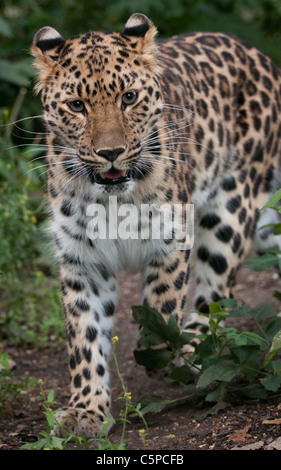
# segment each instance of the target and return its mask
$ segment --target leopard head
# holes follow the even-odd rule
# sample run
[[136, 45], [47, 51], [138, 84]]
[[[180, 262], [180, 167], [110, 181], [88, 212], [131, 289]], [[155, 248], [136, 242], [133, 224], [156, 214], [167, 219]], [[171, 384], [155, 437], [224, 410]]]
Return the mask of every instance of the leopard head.
[[54, 28], [46, 27], [39, 30], [33, 40], [32, 51], [39, 73], [36, 90], [41, 93], [45, 119], [50, 135], [63, 148], [71, 149], [77, 168], [78, 162], [90, 175], [95, 184], [123, 186], [130, 181], [136, 182], [148, 176], [152, 164], [145, 161], [145, 142], [162, 113], [162, 99], [159, 78], [161, 74], [158, 49], [155, 40], [157, 30], [148, 18], [141, 14], [134, 14], [128, 20], [122, 33], [87, 32], [66, 41]]

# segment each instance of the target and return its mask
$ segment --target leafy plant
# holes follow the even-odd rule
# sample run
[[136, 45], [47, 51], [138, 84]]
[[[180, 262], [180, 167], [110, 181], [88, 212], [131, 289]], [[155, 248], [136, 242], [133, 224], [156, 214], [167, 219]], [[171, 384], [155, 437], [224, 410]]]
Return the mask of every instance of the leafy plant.
[[6, 407], [13, 404], [17, 397], [19, 396], [28, 389], [33, 387], [35, 384], [35, 379], [31, 377], [20, 379], [16, 378], [13, 372], [10, 368], [9, 356], [8, 353], [0, 353], [0, 411], [5, 402]]
[[[216, 302], [212, 302], [209, 307], [210, 312], [208, 316], [210, 329], [208, 333], [198, 335], [199, 342], [192, 356], [184, 354], [184, 346], [190, 342], [190, 334], [182, 333], [176, 323], [176, 318], [172, 315], [167, 326], [158, 312], [148, 307], [142, 306], [133, 307], [133, 317], [143, 328], [143, 336], [140, 341], [140, 345], [143, 349], [135, 351], [136, 361], [147, 368], [165, 369], [168, 365], [171, 359], [177, 356], [183, 360], [183, 365], [171, 367], [170, 378], [184, 389], [189, 391], [188, 395], [172, 401], [161, 397], [146, 397], [141, 402], [143, 406], [143, 414], [150, 411], [160, 411], [164, 407], [180, 400], [199, 397], [207, 402], [213, 402], [225, 406], [240, 396], [259, 398], [267, 398], [271, 392], [277, 392], [281, 384], [281, 359], [272, 359], [281, 352], [280, 330], [281, 326], [281, 318], [276, 316], [276, 311], [271, 307], [265, 306], [247, 310], [245, 303], [239, 306], [235, 300], [223, 300]], [[233, 317], [244, 317], [246, 314], [256, 325], [258, 333], [249, 331], [240, 331], [232, 327], [224, 327], [223, 322], [227, 319]], [[190, 386], [190, 381], [194, 379], [190, 371], [192, 367], [199, 372], [195, 379], [195, 387]], [[275, 330], [275, 337], [271, 335]]]
[[[98, 447], [99, 450], [121, 450], [125, 449], [126, 442], [125, 439], [125, 434], [128, 424], [130, 424], [130, 416], [138, 416], [142, 420], [145, 427], [146, 432], [148, 433], [147, 425], [141, 409], [141, 404], [134, 405], [132, 402], [132, 397], [126, 386], [121, 373], [119, 367], [116, 354], [116, 344], [118, 340], [118, 336], [112, 337], [112, 354], [114, 361], [115, 366], [117, 373], [123, 392], [123, 396], [117, 398], [116, 401], [122, 400], [124, 404], [124, 409], [121, 409], [118, 419], [112, 419], [110, 425], [113, 421], [114, 424], [118, 423], [122, 423], [122, 430], [119, 442], [118, 444], [111, 442], [106, 432], [109, 423], [105, 423], [105, 427], [102, 431], [101, 437], [102, 435], [103, 439], [99, 442]], [[143, 432], [139, 435], [143, 439], [144, 437]]]
[[[41, 175], [41, 170], [34, 169], [30, 160], [42, 157], [42, 147], [37, 144], [30, 144], [30, 137], [26, 137], [28, 144], [23, 152], [21, 148], [14, 145], [12, 139], [13, 135], [12, 128], [23, 131], [29, 127], [27, 121], [11, 123], [12, 116], [16, 119], [23, 103], [19, 100], [11, 112], [4, 110], [0, 116], [0, 120], [3, 124], [0, 128], [4, 132], [0, 137], [1, 156], [0, 165], [0, 270], [1, 308], [0, 319], [1, 335], [18, 344], [35, 344], [41, 346], [64, 337], [64, 330], [59, 297], [59, 285], [56, 273], [51, 267], [51, 256], [46, 249], [48, 240], [45, 222], [46, 216], [45, 199], [42, 195], [42, 188], [45, 183], [45, 177]], [[31, 135], [33, 140], [40, 142], [40, 137], [32, 131], [28, 131], [27, 136]]]
[[51, 408], [58, 404], [57, 403], [54, 398], [54, 391], [50, 390], [47, 396], [43, 388], [43, 380], [39, 379], [38, 384], [40, 388], [40, 393], [36, 399], [40, 401], [43, 408], [43, 412], [46, 418], [47, 423], [47, 427], [46, 431], [40, 432], [40, 438], [36, 442], [24, 444], [22, 448], [26, 450], [67, 450], [67, 444], [70, 440], [74, 439], [76, 444], [79, 444], [85, 447], [87, 443], [86, 439], [76, 436], [69, 434], [65, 434], [65, 432], [63, 437], [54, 434], [55, 427], [61, 427], [63, 430], [63, 424], [57, 422], [55, 416], [56, 411]]
[[[134, 351], [136, 362], [150, 369], [163, 369], [174, 358], [178, 351], [194, 337], [194, 335], [186, 332], [181, 332], [178, 326], [175, 316], [171, 315], [167, 324], [159, 313], [154, 310], [141, 306], [139, 307], [133, 307], [133, 316], [136, 321], [143, 326], [142, 336], [139, 340], [139, 344], [143, 349]], [[160, 345], [164, 343], [166, 348], [157, 349], [151, 348]]]

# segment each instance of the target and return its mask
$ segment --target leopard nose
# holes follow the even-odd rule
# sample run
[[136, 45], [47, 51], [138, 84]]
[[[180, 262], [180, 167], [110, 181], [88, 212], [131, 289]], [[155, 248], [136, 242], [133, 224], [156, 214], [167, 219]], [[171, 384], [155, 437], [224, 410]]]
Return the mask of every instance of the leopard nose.
[[118, 157], [119, 155], [125, 151], [125, 147], [116, 147], [118, 148], [100, 149], [95, 153], [98, 155], [105, 158], [107, 160], [111, 162], [115, 161]]

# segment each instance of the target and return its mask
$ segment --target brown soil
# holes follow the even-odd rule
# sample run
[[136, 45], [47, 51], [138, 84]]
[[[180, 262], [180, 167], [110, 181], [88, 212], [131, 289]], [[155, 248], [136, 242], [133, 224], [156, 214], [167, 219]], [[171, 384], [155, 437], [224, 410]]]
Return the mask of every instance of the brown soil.
[[[220, 411], [202, 421], [197, 421], [195, 417], [199, 410], [190, 403], [182, 403], [161, 413], [146, 415], [149, 433], [146, 437], [146, 450], [202, 450], [261, 449], [266, 450], [281, 449], [281, 401], [279, 397], [264, 401], [254, 400], [243, 402]], [[148, 378], [144, 374], [135, 364], [133, 357], [137, 327], [132, 317], [129, 306], [139, 304], [139, 276], [121, 276], [121, 295], [116, 320], [115, 334], [119, 337], [116, 350], [120, 369], [134, 403], [143, 395], [151, 393], [169, 398], [178, 397], [185, 393], [169, 383]], [[64, 348], [51, 348], [41, 351], [34, 349], [20, 349], [10, 344], [1, 345], [16, 363], [14, 371], [18, 377], [32, 376], [43, 380], [45, 392], [55, 389], [55, 398], [59, 406], [65, 406], [68, 401], [68, 382], [67, 355]], [[38, 402], [30, 402], [30, 398], [38, 396], [39, 389], [37, 385], [32, 391], [24, 395], [10, 407], [7, 407], [0, 417], [0, 450], [19, 450], [24, 443], [36, 441], [40, 431], [46, 430], [46, 421], [42, 412], [42, 408]], [[249, 306], [253, 307], [265, 302], [273, 304], [279, 309], [278, 302], [271, 297], [274, 291], [280, 289], [280, 280], [274, 271], [255, 273], [245, 269], [240, 273], [235, 291], [235, 298], [244, 299]], [[138, 432], [143, 428], [143, 423], [136, 418], [126, 429], [126, 450], [143, 450], [143, 445]], [[113, 399], [123, 394], [112, 363], [112, 389]], [[120, 425], [116, 425], [111, 432], [111, 441], [119, 442], [121, 431]], [[122, 402], [118, 401], [113, 403], [113, 415], [118, 415]], [[74, 444], [69, 445], [70, 450], [76, 448]]]

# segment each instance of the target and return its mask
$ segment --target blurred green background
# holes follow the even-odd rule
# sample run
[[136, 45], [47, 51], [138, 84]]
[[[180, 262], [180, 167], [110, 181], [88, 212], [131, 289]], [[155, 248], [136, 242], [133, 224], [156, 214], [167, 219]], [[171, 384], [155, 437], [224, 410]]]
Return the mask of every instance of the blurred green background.
[[44, 141], [40, 99], [34, 96], [33, 89], [35, 73], [29, 51], [33, 36], [39, 28], [49, 25], [57, 29], [65, 38], [91, 29], [122, 31], [126, 21], [132, 13], [141, 12], [149, 16], [158, 27], [160, 37], [198, 30], [205, 31], [222, 31], [232, 33], [254, 44], [270, 56], [281, 67], [281, 0], [85, 0], [0, 0], [0, 210], [0, 320], [1, 338], [20, 343], [45, 344], [63, 335], [57, 277], [52, 275], [53, 271], [50, 252], [47, 248], [45, 196]]

